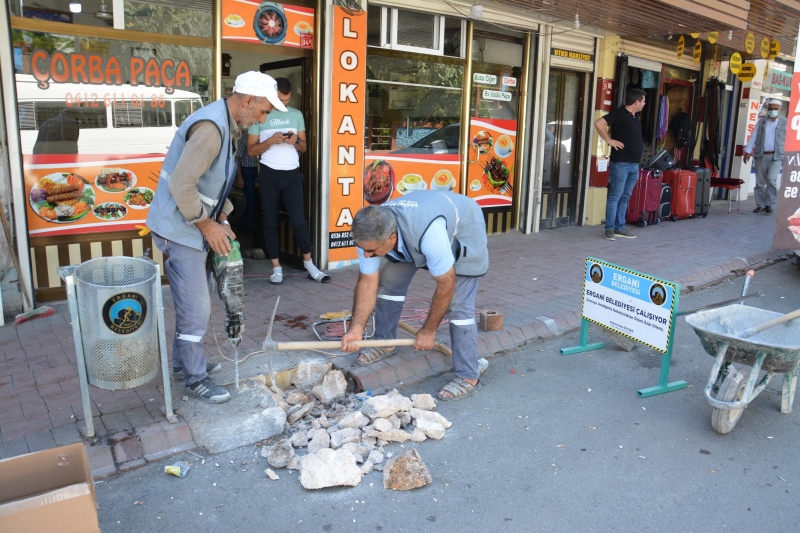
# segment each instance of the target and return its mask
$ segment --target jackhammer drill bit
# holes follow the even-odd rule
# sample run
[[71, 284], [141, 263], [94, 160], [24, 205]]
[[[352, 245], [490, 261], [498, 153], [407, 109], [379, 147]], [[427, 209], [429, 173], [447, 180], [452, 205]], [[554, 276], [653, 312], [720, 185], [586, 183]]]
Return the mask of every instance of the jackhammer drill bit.
[[234, 349], [235, 377], [235, 386], [238, 393], [239, 387], [238, 350], [241, 341], [244, 324], [244, 318], [243, 313], [244, 301], [243, 262], [238, 241], [230, 240], [231, 250], [227, 256], [214, 253], [213, 258], [213, 267], [219, 296], [225, 306], [226, 314], [225, 326], [229, 342]]

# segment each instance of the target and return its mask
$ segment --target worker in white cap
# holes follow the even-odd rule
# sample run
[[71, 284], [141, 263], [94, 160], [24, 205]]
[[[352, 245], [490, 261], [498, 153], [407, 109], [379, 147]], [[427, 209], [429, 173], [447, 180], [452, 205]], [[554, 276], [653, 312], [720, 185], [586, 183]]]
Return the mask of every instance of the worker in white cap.
[[278, 96], [276, 81], [268, 74], [252, 71], [237, 76], [232, 96], [214, 102], [190, 115], [181, 125], [171, 143], [160, 173], [157, 190], [149, 210], [147, 224], [153, 234], [153, 242], [167, 257], [165, 268], [174, 302], [176, 322], [172, 351], [173, 373], [182, 375], [188, 391], [202, 400], [211, 403], [221, 403], [231, 396], [208, 376], [208, 372], [219, 369], [219, 365], [207, 363], [204, 353], [203, 338], [207, 330], [210, 313], [210, 298], [206, 275], [206, 259], [209, 249], [226, 256], [230, 250], [229, 239], [236, 239], [226, 217], [233, 209], [227, 198], [236, 175], [235, 149], [242, 130], [263, 121], [273, 109], [287, 110]]
[[743, 160], [746, 165], [753, 156], [756, 178], [756, 183], [754, 194], [757, 206], [753, 212], [769, 214], [773, 213], [777, 197], [777, 186], [783, 160], [787, 119], [779, 116], [782, 105], [781, 99], [767, 99], [767, 115], [759, 119], [756, 124], [753, 133], [743, 151]]

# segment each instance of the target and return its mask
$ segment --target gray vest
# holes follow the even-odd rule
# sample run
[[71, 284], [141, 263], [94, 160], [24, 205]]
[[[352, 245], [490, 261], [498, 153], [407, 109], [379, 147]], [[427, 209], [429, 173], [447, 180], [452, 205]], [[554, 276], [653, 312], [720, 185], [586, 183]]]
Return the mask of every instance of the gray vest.
[[219, 129], [221, 137], [221, 148], [207, 172], [200, 176], [198, 187], [200, 198], [210, 218], [215, 219], [220, 213], [234, 181], [236, 169], [234, 149], [231, 138], [229, 113], [225, 99], [221, 99], [195, 112], [186, 119], [175, 134], [163, 163], [158, 182], [158, 186], [149, 210], [147, 225], [153, 232], [164, 238], [195, 249], [204, 250], [208, 248], [201, 232], [194, 224], [188, 224], [176, 204], [170, 192], [169, 183], [171, 175], [177, 166], [186, 144], [187, 134], [193, 125], [204, 120], [213, 122]]
[[[775, 147], [774, 154], [766, 154], [773, 160], [782, 160], [784, 152], [785, 138], [786, 133], [787, 119], [783, 117], [778, 117], [775, 135]], [[754, 150], [754, 157], [757, 158], [763, 157], [766, 125], [766, 121], [770, 118], [764, 117], [758, 120], [756, 127], [758, 134]]]
[[438, 218], [444, 218], [456, 262], [454, 266], [457, 276], [476, 277], [485, 275], [489, 266], [486, 229], [482, 211], [475, 201], [465, 196], [449, 192], [425, 191], [417, 191], [387, 202], [383, 206], [388, 208], [397, 216], [399, 231], [414, 264], [419, 268], [426, 267], [427, 261], [421, 250], [421, 241], [431, 224]]

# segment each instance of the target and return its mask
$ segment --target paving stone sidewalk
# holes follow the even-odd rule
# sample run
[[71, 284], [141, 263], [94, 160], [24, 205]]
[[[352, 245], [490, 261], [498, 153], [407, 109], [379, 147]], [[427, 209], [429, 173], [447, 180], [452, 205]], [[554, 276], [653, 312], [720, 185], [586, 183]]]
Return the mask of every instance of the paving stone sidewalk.
[[[480, 282], [475, 311], [490, 309], [504, 314], [504, 330], [496, 332], [479, 332], [479, 353], [487, 358], [530, 342], [562, 336], [579, 328], [584, 259], [591, 256], [679, 283], [683, 292], [721, 281], [752, 268], [780, 260], [789, 253], [770, 249], [775, 217], [752, 213], [753, 200], [742, 202], [740, 211], [727, 214], [727, 201], [714, 201], [708, 218], [665, 223], [645, 228], [632, 228], [639, 238], [604, 241], [602, 227], [576, 227], [547, 230], [534, 235], [509, 234], [490, 237], [491, 270]], [[57, 303], [55, 316], [0, 328], [0, 459], [81, 441], [86, 442], [95, 478], [132, 468], [196, 448], [186, 421], [170, 424], [163, 415], [163, 387], [160, 374], [145, 386], [117, 392], [90, 387], [93, 419], [97, 437], [90, 442], [84, 438], [85, 426], [67, 303]], [[304, 273], [287, 268], [284, 285], [274, 286], [268, 283], [267, 261], [247, 261], [246, 329], [240, 353], [260, 350], [277, 294], [282, 297], [273, 335], [276, 340], [313, 340], [311, 325], [321, 313], [351, 308], [358, 267], [333, 271], [331, 284], [318, 284], [307, 279]], [[378, 392], [415, 383], [452, 370], [450, 359], [437, 351], [422, 353], [406, 351], [370, 366], [356, 366], [354, 354], [334, 359], [334, 364], [346, 372], [358, 387]], [[409, 324], [419, 327], [419, 312], [427, 308], [435, 283], [426, 272], [420, 272], [413, 282], [406, 305]], [[204, 339], [208, 359], [221, 361], [220, 351], [230, 353], [222, 326], [224, 319], [223, 308], [214, 297], [213, 328]], [[168, 289], [164, 299], [168, 339], [173, 335], [174, 311]], [[448, 345], [446, 325], [441, 327], [438, 339]], [[224, 413], [225, 404], [214, 407]], [[183, 385], [173, 381], [173, 390]]]

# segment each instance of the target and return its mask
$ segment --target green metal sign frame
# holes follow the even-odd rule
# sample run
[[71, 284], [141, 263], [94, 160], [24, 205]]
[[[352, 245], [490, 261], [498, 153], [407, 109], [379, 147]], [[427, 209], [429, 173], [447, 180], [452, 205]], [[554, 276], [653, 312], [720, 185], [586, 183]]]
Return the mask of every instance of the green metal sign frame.
[[[647, 397], [688, 387], [687, 382], [682, 380], [669, 382], [669, 374], [671, 363], [677, 312], [679, 301], [680, 286], [674, 283], [591, 257], [586, 258], [586, 269], [589, 269], [591, 264], [596, 264], [637, 276], [671, 287], [673, 291], [673, 296], [671, 304], [667, 347], [665, 352], [655, 346], [646, 344], [652, 348], [662, 352], [662, 358], [658, 385], [637, 390], [638, 397]], [[587, 318], [584, 313], [586, 294], [586, 277], [584, 282], [580, 344], [576, 346], [560, 349], [561, 355], [569, 355], [604, 348], [605, 342], [588, 343], [589, 322], [611, 329], [633, 340], [645, 344], [640, 340], [632, 337], [624, 332], [613, 329], [606, 325]]]

